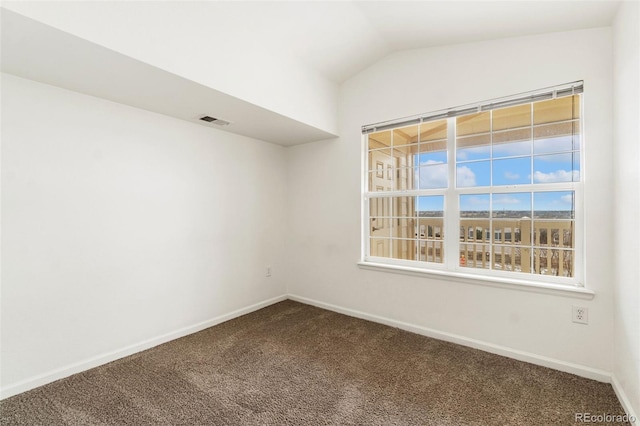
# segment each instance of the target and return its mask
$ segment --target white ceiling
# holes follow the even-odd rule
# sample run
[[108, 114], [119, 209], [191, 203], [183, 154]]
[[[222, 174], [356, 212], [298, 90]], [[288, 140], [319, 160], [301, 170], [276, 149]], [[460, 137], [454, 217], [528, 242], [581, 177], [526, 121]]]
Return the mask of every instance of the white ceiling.
[[[202, 112], [234, 122], [224, 130], [284, 145], [290, 145], [333, 137], [334, 130], [305, 124], [293, 114], [284, 114], [260, 106], [244, 96], [177, 72], [190, 54], [202, 58], [216, 58], [215, 67], [227, 65], [231, 73], [235, 72], [234, 56], [254, 54], [278, 63], [277, 58], [295, 59], [281, 64], [283, 75], [292, 64], [337, 86], [389, 54], [401, 50], [440, 46], [493, 39], [590, 28], [610, 25], [620, 2], [616, 1], [478, 1], [262, 1], [138, 2], [116, 1], [94, 2], [2, 2], [2, 71], [191, 121]], [[177, 64], [173, 72], [146, 59], [154, 56], [167, 58], [167, 64]], [[273, 79], [265, 78], [264, 84], [273, 84]]]
[[250, 31], [260, 34], [261, 42], [268, 48], [288, 49], [334, 82], [341, 83], [386, 55], [395, 51], [448, 45], [494, 39], [598, 27], [610, 25], [620, 2], [615, 1], [396, 1], [280, 2], [214, 3], [209, 5], [209, 13], [229, 19], [240, 16], [246, 17], [235, 26], [238, 32]]
[[[286, 146], [330, 138], [336, 135], [250, 103], [158, 68], [17, 14], [5, 10], [1, 15], [2, 33], [1, 65], [4, 72], [82, 93], [178, 118], [210, 127]], [[206, 114], [232, 122], [229, 126], [221, 127], [198, 120]]]

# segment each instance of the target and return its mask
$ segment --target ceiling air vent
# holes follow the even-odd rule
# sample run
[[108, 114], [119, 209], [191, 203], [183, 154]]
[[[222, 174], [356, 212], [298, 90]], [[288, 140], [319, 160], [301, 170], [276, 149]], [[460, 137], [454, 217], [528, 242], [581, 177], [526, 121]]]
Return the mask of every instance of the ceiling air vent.
[[202, 116], [198, 119], [209, 123], [211, 123], [220, 126], [225, 126], [230, 124], [230, 122], [220, 119], [206, 115]]

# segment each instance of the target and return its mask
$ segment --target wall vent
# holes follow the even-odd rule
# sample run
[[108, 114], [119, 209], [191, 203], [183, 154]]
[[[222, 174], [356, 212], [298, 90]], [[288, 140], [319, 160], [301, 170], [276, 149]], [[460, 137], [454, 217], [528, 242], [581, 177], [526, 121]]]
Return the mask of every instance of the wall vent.
[[220, 126], [225, 126], [230, 124], [230, 122], [217, 118], [206, 115], [199, 117], [199, 121], [200, 120]]

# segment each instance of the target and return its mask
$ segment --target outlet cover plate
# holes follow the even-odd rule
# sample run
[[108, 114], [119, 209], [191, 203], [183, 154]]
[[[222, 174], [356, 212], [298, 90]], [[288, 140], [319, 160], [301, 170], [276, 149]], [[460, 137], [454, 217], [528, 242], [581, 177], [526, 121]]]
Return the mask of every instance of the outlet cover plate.
[[584, 324], [588, 324], [588, 308], [579, 306], [573, 306], [572, 309], [572, 321], [575, 323]]

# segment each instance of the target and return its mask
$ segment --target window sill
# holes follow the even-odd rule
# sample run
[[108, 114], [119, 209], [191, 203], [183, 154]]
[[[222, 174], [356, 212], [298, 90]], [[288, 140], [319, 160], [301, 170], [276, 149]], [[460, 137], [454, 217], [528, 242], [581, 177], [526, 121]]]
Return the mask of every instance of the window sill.
[[360, 261], [357, 265], [362, 269], [416, 276], [438, 278], [446, 280], [492, 287], [554, 295], [590, 300], [594, 298], [595, 291], [581, 287], [565, 285], [550, 284], [514, 279], [508, 279], [497, 277], [480, 276], [466, 273], [436, 270], [430, 270], [408, 266], [394, 265]]

